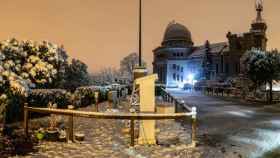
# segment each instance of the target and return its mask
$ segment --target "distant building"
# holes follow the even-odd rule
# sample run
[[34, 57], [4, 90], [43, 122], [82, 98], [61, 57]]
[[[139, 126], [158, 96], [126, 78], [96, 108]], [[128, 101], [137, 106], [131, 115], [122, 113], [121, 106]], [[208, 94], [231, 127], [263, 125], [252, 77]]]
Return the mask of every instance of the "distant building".
[[244, 53], [252, 48], [256, 48], [266, 50], [267, 39], [266, 34], [267, 26], [261, 15], [263, 10], [263, 6], [260, 2], [256, 3], [257, 18], [252, 23], [249, 32], [241, 34], [234, 34], [230, 32], [227, 33], [228, 42], [210, 43], [207, 39], [204, 45], [200, 46], [194, 46], [192, 39], [191, 32], [184, 25], [174, 22], [172, 22], [167, 26], [162, 43], [158, 48], [154, 49], [154, 54], [153, 71], [158, 74], [160, 83], [164, 84], [168, 87], [183, 87], [184, 83], [192, 82], [194, 78], [198, 80], [202, 79], [211, 80], [224, 80], [229, 77], [234, 77], [239, 75], [241, 71], [241, 64], [240, 59]]

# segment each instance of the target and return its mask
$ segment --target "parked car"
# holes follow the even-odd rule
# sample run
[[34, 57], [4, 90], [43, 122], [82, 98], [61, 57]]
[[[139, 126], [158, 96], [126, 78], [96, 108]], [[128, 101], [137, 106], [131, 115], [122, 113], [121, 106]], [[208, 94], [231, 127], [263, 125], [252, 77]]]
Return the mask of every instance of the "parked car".
[[191, 90], [193, 87], [194, 86], [188, 83], [185, 83], [183, 89], [186, 90]]

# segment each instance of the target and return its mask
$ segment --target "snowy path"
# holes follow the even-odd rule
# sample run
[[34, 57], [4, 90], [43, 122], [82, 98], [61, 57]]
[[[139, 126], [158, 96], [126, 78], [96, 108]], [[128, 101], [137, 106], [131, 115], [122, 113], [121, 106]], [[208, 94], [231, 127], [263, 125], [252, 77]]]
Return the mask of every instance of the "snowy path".
[[184, 99], [186, 103], [197, 106], [198, 110], [199, 128], [200, 136], [206, 136], [214, 139], [222, 144], [226, 151], [222, 151], [225, 153], [225, 157], [234, 157], [233, 154], [227, 154], [237, 152], [246, 157], [253, 157], [251, 158], [260, 157], [264, 153], [280, 146], [280, 107], [274, 106], [254, 105], [240, 102], [231, 98], [227, 98], [204, 96], [197, 93], [191, 93], [176, 91], [172, 91], [170, 92], [178, 98]]

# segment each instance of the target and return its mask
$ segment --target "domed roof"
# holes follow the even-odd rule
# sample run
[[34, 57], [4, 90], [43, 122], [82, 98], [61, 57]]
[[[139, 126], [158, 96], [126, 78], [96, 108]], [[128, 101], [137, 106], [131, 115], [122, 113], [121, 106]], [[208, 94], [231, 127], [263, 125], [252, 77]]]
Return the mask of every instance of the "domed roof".
[[182, 40], [187, 42], [187, 43], [192, 45], [193, 44], [192, 42], [191, 33], [188, 29], [188, 28], [181, 24], [177, 23], [173, 21], [174, 22], [172, 22], [167, 26], [164, 36], [163, 42], [174, 41], [179, 40], [177, 41], [181, 41]]

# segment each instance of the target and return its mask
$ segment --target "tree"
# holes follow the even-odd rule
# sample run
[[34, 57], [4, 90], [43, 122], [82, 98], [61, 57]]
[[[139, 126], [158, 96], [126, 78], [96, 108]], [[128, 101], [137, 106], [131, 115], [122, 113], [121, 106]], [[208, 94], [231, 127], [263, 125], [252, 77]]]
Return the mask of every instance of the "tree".
[[[133, 72], [134, 68], [138, 66], [138, 59], [139, 57], [137, 53], [132, 53], [122, 59], [120, 63], [120, 73], [122, 74], [123, 78], [126, 78], [131, 81], [133, 77]], [[143, 60], [143, 65], [147, 65], [146, 64]]]
[[245, 60], [246, 68], [246, 73], [249, 78], [258, 86], [269, 83], [269, 103], [272, 103], [273, 97], [272, 92], [273, 84], [273, 80], [275, 80], [279, 79], [280, 67], [280, 55], [278, 51], [277, 50], [273, 50], [269, 52], [265, 52], [260, 50], [255, 49], [251, 49], [253, 50], [248, 51], [246, 56], [247, 56]]
[[[120, 69], [115, 69], [111, 67], [104, 68], [99, 71], [91, 76], [91, 80], [93, 84], [102, 85], [106, 85], [114, 83], [120, 81], [126, 83], [128, 83], [132, 81], [133, 77], [133, 71], [138, 65], [138, 54], [136, 53], [132, 53], [127, 56], [123, 58], [120, 62]], [[143, 61], [143, 65], [146, 65], [145, 61], [144, 63]]]
[[97, 73], [93, 75], [92, 75], [91, 79], [92, 77], [93, 84], [102, 85], [112, 84], [113, 83], [121, 77], [120, 72], [117, 70], [113, 68], [109, 67], [108, 68], [104, 68], [102, 69]]
[[54, 82], [52, 82], [52, 84], [47, 88], [61, 88], [63, 89], [66, 82], [66, 70], [68, 66], [68, 55], [63, 45], [62, 46], [58, 48], [58, 54], [57, 61], [54, 65], [54, 66], [58, 73], [56, 74]]
[[81, 86], [85, 86], [89, 84], [89, 75], [87, 69], [87, 65], [81, 61], [77, 59], [72, 59], [71, 64], [66, 68], [65, 81], [64, 87], [69, 90], [73, 91], [77, 88]]
[[204, 47], [205, 47], [206, 51], [205, 49], [205, 56], [202, 64], [203, 78], [204, 76], [206, 80], [210, 80], [211, 78], [212, 65], [213, 61], [212, 63], [211, 49], [209, 41], [207, 40]]

